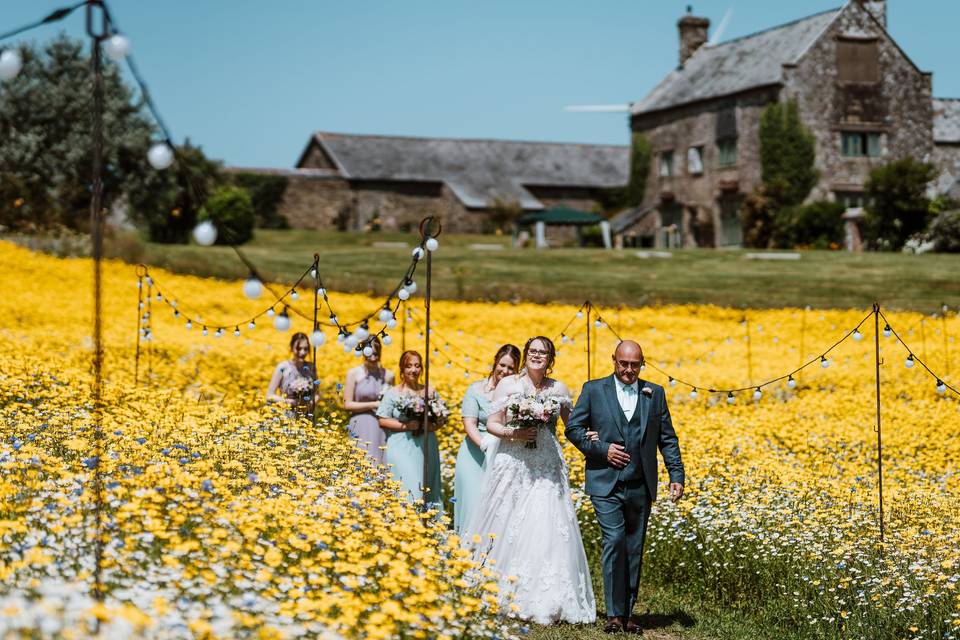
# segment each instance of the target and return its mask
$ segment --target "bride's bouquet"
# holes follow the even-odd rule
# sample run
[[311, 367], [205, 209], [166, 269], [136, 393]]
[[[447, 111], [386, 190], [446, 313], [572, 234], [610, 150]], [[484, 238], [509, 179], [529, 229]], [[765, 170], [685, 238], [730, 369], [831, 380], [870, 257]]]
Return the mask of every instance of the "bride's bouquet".
[[[400, 394], [397, 398], [395, 403], [402, 422], [408, 422], [412, 420], [416, 420], [422, 423], [425, 409], [424, 399], [422, 395], [406, 394]], [[444, 424], [450, 416], [450, 411], [444, 400], [438, 394], [432, 394], [427, 404], [430, 420], [437, 424]]]
[[[559, 415], [562, 408], [571, 404], [571, 398], [554, 394], [528, 394], [518, 393], [507, 397], [504, 405], [510, 418], [505, 426], [516, 429], [529, 428], [539, 429], [548, 427]], [[526, 443], [526, 448], [537, 449], [536, 441]]]

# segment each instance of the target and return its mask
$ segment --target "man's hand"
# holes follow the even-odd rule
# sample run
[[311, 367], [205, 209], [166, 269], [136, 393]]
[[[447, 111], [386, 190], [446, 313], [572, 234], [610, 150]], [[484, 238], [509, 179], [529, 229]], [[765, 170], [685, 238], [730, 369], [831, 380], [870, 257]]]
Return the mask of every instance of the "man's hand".
[[586, 431], [586, 436], [587, 440], [592, 441], [594, 442], [599, 441], [599, 436], [598, 432], [590, 430]]
[[607, 459], [610, 465], [618, 469], [624, 468], [630, 461], [630, 456], [626, 453], [623, 445], [612, 443], [609, 447], [607, 454]]
[[680, 483], [670, 483], [669, 488], [670, 496], [671, 500], [675, 503], [679, 501], [683, 494], [684, 490], [684, 485]]

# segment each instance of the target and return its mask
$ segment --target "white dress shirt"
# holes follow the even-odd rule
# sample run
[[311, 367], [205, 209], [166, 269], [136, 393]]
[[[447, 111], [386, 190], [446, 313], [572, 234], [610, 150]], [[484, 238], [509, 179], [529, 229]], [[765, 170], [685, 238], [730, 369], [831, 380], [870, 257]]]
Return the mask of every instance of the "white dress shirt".
[[627, 385], [620, 381], [619, 378], [614, 377], [617, 398], [628, 423], [631, 420], [638, 403], [639, 387], [637, 380], [632, 385]]

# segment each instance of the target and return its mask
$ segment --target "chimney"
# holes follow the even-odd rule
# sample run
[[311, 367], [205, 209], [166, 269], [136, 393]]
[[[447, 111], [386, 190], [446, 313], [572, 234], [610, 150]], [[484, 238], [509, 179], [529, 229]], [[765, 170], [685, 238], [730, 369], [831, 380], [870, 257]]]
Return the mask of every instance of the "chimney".
[[869, 12], [887, 29], [886, 0], [859, 0], [860, 5]]
[[687, 15], [683, 16], [678, 22], [680, 42], [679, 58], [681, 68], [692, 55], [696, 50], [708, 41], [708, 31], [710, 23], [709, 18], [692, 16], [692, 7], [687, 5]]

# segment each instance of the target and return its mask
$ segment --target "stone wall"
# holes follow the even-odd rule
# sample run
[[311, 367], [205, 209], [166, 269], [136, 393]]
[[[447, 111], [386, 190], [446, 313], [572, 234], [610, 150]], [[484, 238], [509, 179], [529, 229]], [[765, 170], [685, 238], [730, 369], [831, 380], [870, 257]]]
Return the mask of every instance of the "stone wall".
[[960, 200], [960, 152], [960, 144], [936, 144], [934, 150], [931, 162], [937, 167], [938, 174], [937, 187], [938, 193], [943, 193], [955, 200]]
[[[912, 156], [920, 160], [929, 159], [933, 151], [932, 133], [933, 119], [930, 75], [918, 70], [886, 33], [859, 3], [850, 3], [832, 24], [830, 29], [812, 46], [795, 67], [786, 68], [783, 99], [797, 99], [804, 123], [816, 137], [816, 162], [821, 178], [809, 200], [832, 199], [835, 191], [860, 191], [874, 168], [903, 157]], [[879, 82], [872, 84], [841, 83], [838, 76], [837, 47], [839, 38], [863, 40], [876, 39], [879, 57]], [[843, 156], [841, 150], [841, 131], [881, 132], [881, 153], [879, 158], [855, 158]]]

